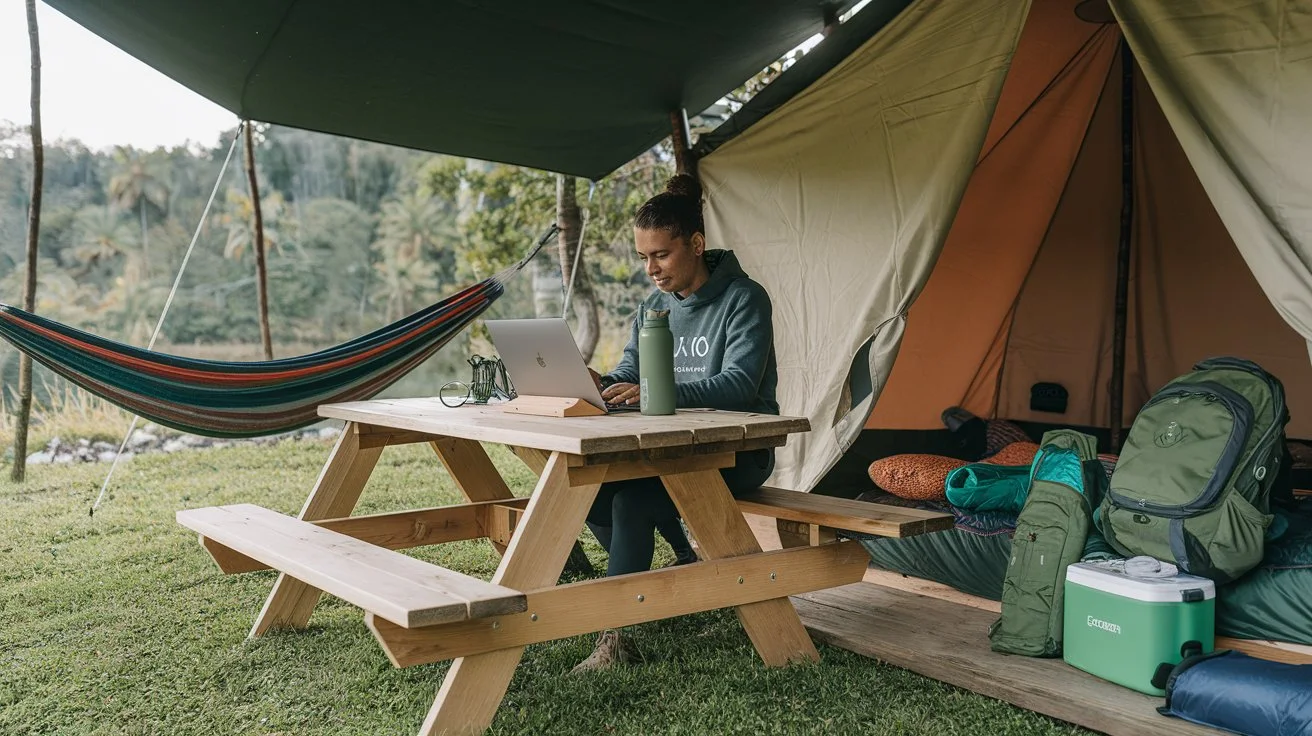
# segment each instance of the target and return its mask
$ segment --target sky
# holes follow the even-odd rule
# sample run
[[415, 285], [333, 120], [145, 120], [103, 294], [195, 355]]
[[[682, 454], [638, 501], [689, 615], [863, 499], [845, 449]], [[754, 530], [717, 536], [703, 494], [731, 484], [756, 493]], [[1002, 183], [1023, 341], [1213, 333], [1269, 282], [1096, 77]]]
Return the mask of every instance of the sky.
[[[105, 41], [41, 2], [36, 2], [42, 60], [41, 111], [44, 139], [77, 138], [94, 149], [126, 143], [143, 148], [182, 145], [190, 141], [209, 146], [217, 144], [219, 132], [236, 125], [236, 116], [177, 83]], [[0, 119], [27, 126], [30, 122], [30, 53], [24, 0], [0, 0]]]

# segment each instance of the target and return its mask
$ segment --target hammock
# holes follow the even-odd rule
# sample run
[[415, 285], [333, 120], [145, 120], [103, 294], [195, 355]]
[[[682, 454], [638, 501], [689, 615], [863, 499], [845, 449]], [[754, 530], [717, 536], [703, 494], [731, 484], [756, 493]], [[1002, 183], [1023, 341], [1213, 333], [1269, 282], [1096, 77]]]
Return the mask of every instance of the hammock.
[[0, 335], [34, 360], [86, 390], [141, 417], [184, 432], [212, 437], [245, 438], [286, 432], [320, 421], [317, 411], [319, 404], [369, 399], [392, 384], [432, 355], [489, 307], [504, 292], [503, 280], [523, 268], [556, 232], [554, 225], [525, 258], [510, 268], [382, 328], [332, 348], [297, 357], [261, 362], [235, 362], [193, 359], [151, 351], [102, 338], [0, 302]]

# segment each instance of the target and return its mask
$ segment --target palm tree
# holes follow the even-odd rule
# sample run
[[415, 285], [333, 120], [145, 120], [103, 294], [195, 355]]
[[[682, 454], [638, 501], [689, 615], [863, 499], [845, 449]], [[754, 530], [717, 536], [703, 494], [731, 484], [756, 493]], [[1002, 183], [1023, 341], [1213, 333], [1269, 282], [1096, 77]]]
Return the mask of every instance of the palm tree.
[[415, 191], [384, 203], [379, 228], [378, 248], [393, 251], [403, 259], [416, 259], [427, 250], [437, 250], [441, 242], [455, 235], [453, 214], [444, 207], [442, 201], [431, 196]]
[[109, 190], [112, 202], [125, 211], [137, 210], [140, 221], [142, 251], [144, 260], [149, 263], [147, 208], [152, 207], [161, 213], [166, 213], [169, 196], [169, 190], [142, 154], [130, 148], [119, 146], [114, 153], [119, 165], [119, 172], [110, 179]]
[[436, 269], [434, 264], [421, 258], [408, 258], [391, 252], [385, 254], [382, 260], [374, 264], [374, 270], [379, 274], [374, 289], [375, 295], [385, 302], [385, 321], [391, 322], [410, 313], [413, 306], [421, 303], [431, 295], [435, 285]]
[[382, 204], [377, 238], [370, 248], [379, 256], [373, 267], [376, 275], [372, 293], [385, 302], [386, 320], [391, 321], [407, 314], [424, 300], [438, 293], [441, 283], [452, 275], [455, 267], [453, 249], [440, 246], [455, 239], [454, 221], [455, 215], [442, 201], [425, 192], [414, 191]]
[[[223, 257], [242, 262], [248, 249], [252, 249], [255, 242], [254, 209], [250, 196], [235, 188], [229, 188], [226, 195], [227, 207], [213, 218], [212, 222], [228, 231]], [[286, 211], [286, 204], [281, 194], [276, 191], [260, 199], [262, 233], [267, 251], [272, 252], [294, 246], [289, 233], [284, 233], [283, 218]]]
[[[33, 310], [62, 323], [86, 325], [92, 324], [97, 315], [95, 311], [101, 297], [98, 290], [94, 285], [80, 281], [53, 259], [42, 256], [38, 267], [39, 279], [36, 291], [38, 296]], [[0, 279], [0, 294], [14, 293], [22, 290], [27, 275], [22, 271], [16, 270]]]
[[265, 360], [273, 360], [271, 331], [268, 312], [266, 252], [282, 252], [295, 247], [293, 236], [296, 229], [294, 218], [283, 219], [287, 209], [283, 196], [276, 190], [260, 199], [258, 208], [250, 195], [234, 187], [227, 190], [226, 199], [227, 207], [211, 219], [217, 226], [226, 228], [227, 234], [223, 257], [241, 262], [248, 250], [255, 253], [258, 317]]
[[84, 276], [97, 266], [121, 257], [124, 262], [123, 276], [132, 283], [139, 283], [144, 276], [144, 265], [141, 251], [130, 228], [118, 213], [109, 207], [89, 206], [78, 212], [74, 225], [74, 239], [70, 257], [80, 266], [78, 276]]
[[[40, 113], [40, 77], [41, 61], [35, 0], [25, 0], [31, 57], [31, 135], [33, 151], [33, 181], [30, 202], [26, 245], [27, 267], [23, 298], [24, 308], [30, 312], [35, 309], [37, 278], [39, 226], [43, 185], [44, 157]], [[15, 483], [25, 480], [25, 469], [27, 450], [27, 437], [32, 406], [32, 359], [24, 353], [20, 358], [19, 379], [19, 407], [15, 433], [14, 460], [11, 478]]]
[[97, 316], [103, 320], [102, 329], [109, 333], [119, 335], [120, 339], [130, 344], [141, 345], [147, 344], [156, 325], [151, 315], [159, 312], [167, 289], [163, 286], [129, 282], [127, 278], [119, 277], [105, 294], [97, 308]]

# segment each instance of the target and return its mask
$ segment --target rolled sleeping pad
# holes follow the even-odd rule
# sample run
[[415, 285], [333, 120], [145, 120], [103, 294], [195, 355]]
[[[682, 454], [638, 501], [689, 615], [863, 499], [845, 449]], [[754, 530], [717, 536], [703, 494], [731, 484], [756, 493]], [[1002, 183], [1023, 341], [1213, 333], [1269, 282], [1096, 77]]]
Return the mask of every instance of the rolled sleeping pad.
[[1153, 683], [1165, 691], [1165, 704], [1157, 709], [1161, 714], [1247, 736], [1312, 736], [1312, 665], [1294, 665], [1255, 658], [1229, 649], [1198, 655], [1195, 649], [1178, 664], [1161, 666]]

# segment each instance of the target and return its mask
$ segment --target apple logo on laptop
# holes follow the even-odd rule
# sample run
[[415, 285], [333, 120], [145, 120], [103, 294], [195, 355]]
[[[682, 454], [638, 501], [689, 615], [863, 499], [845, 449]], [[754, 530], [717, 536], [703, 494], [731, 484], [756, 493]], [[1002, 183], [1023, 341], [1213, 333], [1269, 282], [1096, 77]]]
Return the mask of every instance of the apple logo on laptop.
[[540, 367], [546, 368], [546, 362], [543, 358], [539, 352], [536, 357], [536, 361]]

